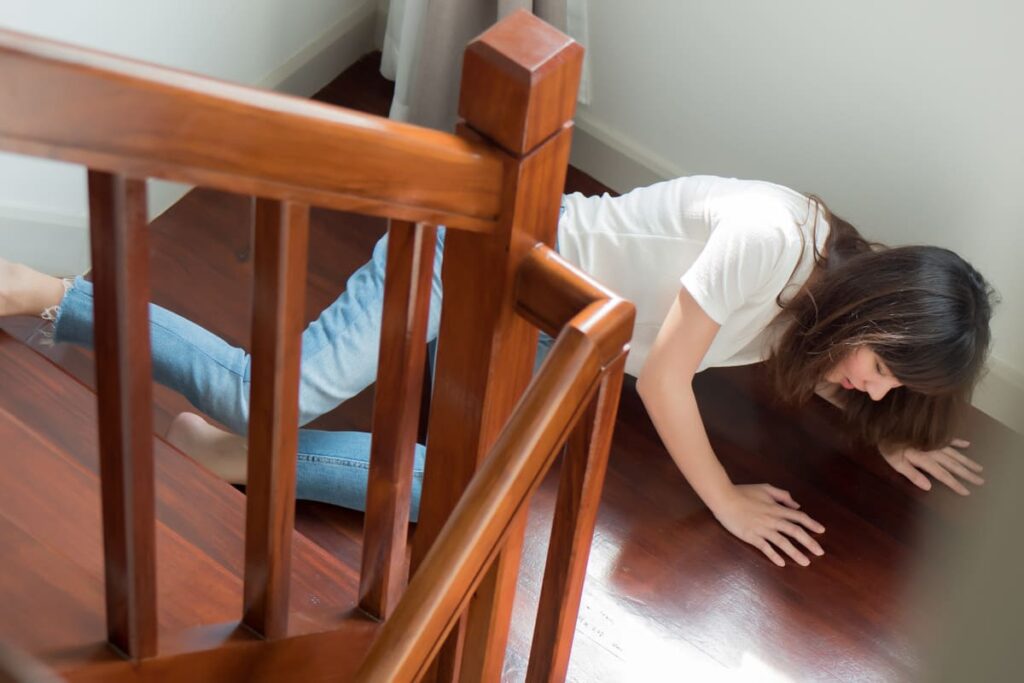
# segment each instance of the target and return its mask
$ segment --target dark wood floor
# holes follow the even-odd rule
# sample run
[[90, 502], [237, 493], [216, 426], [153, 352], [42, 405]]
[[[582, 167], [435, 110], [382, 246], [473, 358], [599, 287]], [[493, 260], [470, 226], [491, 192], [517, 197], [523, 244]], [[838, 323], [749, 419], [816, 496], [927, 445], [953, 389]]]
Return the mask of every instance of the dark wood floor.
[[[625, 385], [569, 674], [570, 681], [649, 681], [916, 680], [922, 663], [917, 626], [934, 618], [943, 603], [943, 595], [920, 595], [920, 567], [942, 562], [954, 547], [940, 539], [987, 496], [984, 487], [965, 500], [944, 489], [926, 493], [916, 490], [867, 449], [846, 442], [830, 406], [817, 402], [798, 411], [774, 404], [758, 367], [707, 370], [694, 383], [712, 444], [736, 482], [768, 482], [789, 489], [806, 511], [828, 528], [821, 542], [827, 553], [808, 568], [778, 568], [722, 529], [694, 494], [662, 448], [630, 381]], [[248, 198], [198, 189], [152, 225], [153, 299], [239, 344], [247, 343], [251, 269]], [[366, 258], [385, 225], [379, 220], [317, 210], [313, 212], [306, 316], [310, 320], [340, 292], [346, 278]], [[554, 478], [547, 479], [532, 506], [505, 680], [522, 681], [532, 626], [530, 612], [538, 593], [554, 491]], [[361, 514], [317, 504], [300, 503], [297, 524], [301, 532], [350, 564], [358, 562]], [[319, 94], [319, 99], [385, 114], [392, 87], [377, 74], [374, 56], [359, 62]], [[1006, 443], [1020, 444], [1008, 430], [980, 413], [973, 413], [963, 429], [990, 478], [998, 474]], [[369, 391], [314, 424], [327, 429], [366, 429], [369, 425]], [[88, 382], [92, 373], [90, 354], [77, 349], [55, 348], [44, 352]], [[167, 390], [157, 390], [156, 427], [161, 430], [187, 403]], [[599, 182], [572, 170], [566, 188], [591, 193], [604, 191]], [[3, 326], [22, 339], [34, 338], [37, 321], [6, 321]]]

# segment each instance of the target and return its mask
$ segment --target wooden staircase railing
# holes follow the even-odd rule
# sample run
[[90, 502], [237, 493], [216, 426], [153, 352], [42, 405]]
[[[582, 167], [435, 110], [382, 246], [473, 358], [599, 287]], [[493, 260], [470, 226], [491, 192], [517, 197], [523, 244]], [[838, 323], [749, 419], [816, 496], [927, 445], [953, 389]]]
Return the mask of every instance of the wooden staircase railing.
[[633, 306], [582, 277], [544, 246], [538, 246], [520, 271], [518, 309], [542, 328], [558, 335], [552, 349], [425, 558], [394, 613], [388, 618], [356, 680], [372, 682], [419, 680], [488, 570], [563, 445], [567, 444], [527, 677], [528, 681], [564, 680], [579, 600], [621, 386], [624, 365], [635, 312]]
[[[249, 680], [256, 665], [263, 680], [330, 678], [329, 671], [307, 654], [338, 646], [337, 634], [289, 636], [287, 612], [293, 514], [301, 321], [310, 204], [390, 217], [389, 247], [360, 596], [362, 610], [387, 622], [361, 674], [367, 680], [496, 680], [500, 674], [528, 499], [565, 439], [569, 439], [535, 640], [529, 680], [558, 680], [564, 675], [632, 321], [632, 308], [563, 264], [541, 244], [553, 245], [582, 57], [579, 45], [523, 11], [494, 26], [466, 48], [457, 136], [233, 85], [0, 30], [0, 149], [88, 165], [93, 265], [108, 641], [135, 664], [72, 674], [76, 680], [142, 680], [186, 674], [192, 680]], [[162, 655], [157, 638], [157, 617], [145, 193], [145, 177], [165, 178], [256, 196], [255, 264], [243, 623], [268, 643]], [[445, 294], [428, 436], [428, 459], [411, 564], [413, 582], [405, 589], [406, 534], [433, 248], [439, 223], [447, 227], [443, 273]], [[547, 362], [520, 403], [531, 375], [538, 328], [560, 336]]]

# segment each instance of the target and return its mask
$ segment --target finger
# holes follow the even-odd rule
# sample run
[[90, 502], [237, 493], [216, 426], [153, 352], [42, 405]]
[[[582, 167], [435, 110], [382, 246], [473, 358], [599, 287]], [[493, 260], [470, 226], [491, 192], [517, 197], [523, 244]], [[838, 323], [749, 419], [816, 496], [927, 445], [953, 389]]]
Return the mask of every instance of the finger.
[[984, 468], [983, 466], [967, 456], [952, 448], [948, 447], [942, 450], [954, 458], [959, 462], [968, 468], [976, 472], [981, 472]]
[[968, 490], [951, 474], [938, 462], [933, 457], [929, 457], [922, 460], [918, 465], [936, 479], [960, 495], [966, 496], [970, 494]]
[[932, 486], [931, 481], [911, 464], [906, 461], [894, 468], [911, 481], [915, 485], [921, 489], [929, 492]]
[[985, 480], [969, 470], [950, 454], [945, 451], [940, 451], [936, 456], [940, 463], [949, 471], [963, 479], [977, 485], [983, 485]]
[[783, 517], [789, 520], [800, 524], [809, 529], [818, 533], [824, 533], [825, 527], [805, 513], [793, 510], [787, 510], [783, 507]]
[[800, 505], [794, 500], [789, 492], [770, 485], [768, 485], [766, 489], [774, 500], [787, 506], [793, 509], [799, 509]]
[[811, 552], [819, 557], [824, 554], [823, 548], [801, 527], [796, 524], [784, 520], [780, 520], [778, 530], [799, 542]]
[[781, 533], [773, 532], [768, 535], [769, 540], [786, 554], [800, 565], [805, 567], [810, 564], [810, 560], [802, 553], [784, 536]]
[[768, 541], [764, 539], [761, 539], [757, 542], [753, 544], [762, 551], [773, 563], [780, 567], [785, 567], [785, 562], [782, 557], [778, 554]]
[[951, 439], [951, 445], [960, 448], [965, 448], [970, 446], [970, 442], [963, 439], [957, 438]]

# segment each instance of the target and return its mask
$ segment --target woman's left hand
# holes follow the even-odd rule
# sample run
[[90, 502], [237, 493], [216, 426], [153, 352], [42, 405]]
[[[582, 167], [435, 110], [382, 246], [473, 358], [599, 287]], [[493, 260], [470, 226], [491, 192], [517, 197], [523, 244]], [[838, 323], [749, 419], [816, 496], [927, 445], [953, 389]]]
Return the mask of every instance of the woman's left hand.
[[892, 451], [881, 451], [884, 458], [894, 469], [907, 477], [910, 481], [923, 490], [930, 490], [931, 482], [923, 472], [930, 474], [960, 495], [969, 495], [969, 491], [956, 477], [980, 486], [985, 480], [976, 474], [983, 470], [982, 466], [956, 449], [968, 447], [970, 442], [960, 439], [953, 439], [949, 446], [931, 451], [923, 451], [912, 448], [898, 448]]

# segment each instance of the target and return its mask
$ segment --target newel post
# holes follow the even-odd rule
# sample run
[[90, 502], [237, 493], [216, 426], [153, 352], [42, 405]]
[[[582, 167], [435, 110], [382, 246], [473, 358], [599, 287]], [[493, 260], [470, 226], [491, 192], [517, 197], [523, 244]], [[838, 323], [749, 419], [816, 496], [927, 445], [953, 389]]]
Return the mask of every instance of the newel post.
[[[536, 350], [537, 331], [513, 312], [515, 274], [531, 247], [539, 241], [553, 246], [567, 164], [583, 51], [578, 43], [523, 10], [504, 19], [472, 42], [465, 52], [459, 108], [458, 134], [490, 143], [507, 158], [499, 229], [487, 234], [448, 230], [443, 271], [444, 299], [427, 448], [428, 453], [419, 523], [412, 550], [412, 572], [418, 567], [530, 379]], [[432, 673], [439, 681], [499, 680], [502, 667], [521, 549], [524, 519], [511, 528], [506, 546], [481, 585], [469, 609], [437, 657]]]

